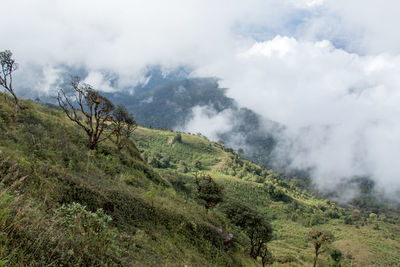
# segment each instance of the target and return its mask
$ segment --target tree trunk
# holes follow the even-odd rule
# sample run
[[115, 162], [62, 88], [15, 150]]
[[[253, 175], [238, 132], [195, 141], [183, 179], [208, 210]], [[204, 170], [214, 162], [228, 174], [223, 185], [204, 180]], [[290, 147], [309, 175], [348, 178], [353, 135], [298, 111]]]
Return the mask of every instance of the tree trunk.
[[93, 140], [92, 136], [89, 136], [88, 141], [88, 150], [90, 151], [94, 151], [96, 148], [97, 143]]
[[313, 267], [316, 267], [317, 259], [318, 255], [318, 251], [316, 251], [314, 261]]
[[21, 106], [19, 104], [18, 98], [13, 94], [15, 101], [17, 109], [20, 110], [21, 108]]
[[15, 103], [16, 105], [16, 109], [19, 110], [25, 109], [19, 104], [19, 100], [16, 95], [13, 91], [10, 91], [10, 92], [14, 98]]

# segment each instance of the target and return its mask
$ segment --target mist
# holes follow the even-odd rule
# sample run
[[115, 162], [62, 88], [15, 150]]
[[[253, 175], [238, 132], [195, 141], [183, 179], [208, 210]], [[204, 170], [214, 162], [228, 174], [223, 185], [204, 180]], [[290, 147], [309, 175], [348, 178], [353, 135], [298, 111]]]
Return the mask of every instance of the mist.
[[255, 44], [248, 51], [238, 54], [232, 61], [200, 70], [199, 73], [206, 74], [213, 73], [222, 78], [221, 86], [229, 88], [228, 96], [237, 100], [240, 105], [250, 108], [267, 119], [278, 122], [286, 127], [284, 132], [277, 136], [279, 143], [275, 152], [277, 161], [289, 158], [291, 162], [290, 167], [300, 169], [312, 169], [312, 176], [321, 189], [329, 189], [342, 179], [358, 176], [369, 176], [393, 196], [397, 195], [400, 184], [398, 177], [400, 169], [396, 163], [400, 146], [399, 134], [400, 128], [399, 118], [400, 112], [398, 104], [400, 100], [399, 81], [399, 57], [386, 55], [362, 56], [336, 48], [328, 41], [313, 42], [297, 40], [293, 38], [276, 36], [273, 40]]
[[[375, 1], [311, 0], [192, 1], [136, 1], [129, 3], [125, 1], [89, 1], [21, 0], [4, 2], [1, 7], [6, 11], [0, 18], [0, 50], [11, 49], [21, 67], [16, 74], [16, 90], [21, 96], [54, 95], [61, 82], [61, 76], [65, 69], [85, 69], [85, 81], [105, 92], [131, 90], [138, 84], [147, 82], [143, 77], [149, 65], [161, 65], [165, 72], [183, 66], [191, 68], [193, 77], [219, 77], [221, 87], [228, 88], [227, 94], [243, 107], [253, 110], [265, 120], [279, 123], [285, 129], [276, 136], [278, 143], [274, 152], [276, 164], [286, 161], [292, 169], [309, 169], [313, 179], [320, 189], [331, 189], [354, 176], [367, 176], [374, 180], [378, 188], [394, 199], [399, 199], [400, 181], [400, 137], [400, 38], [395, 30], [400, 18], [397, 14], [400, 4], [396, 1], [381, 3]], [[229, 129], [232, 118], [228, 111], [222, 114], [216, 114], [205, 107], [195, 107], [193, 119], [184, 127], [193, 132], [200, 132], [212, 138]]]

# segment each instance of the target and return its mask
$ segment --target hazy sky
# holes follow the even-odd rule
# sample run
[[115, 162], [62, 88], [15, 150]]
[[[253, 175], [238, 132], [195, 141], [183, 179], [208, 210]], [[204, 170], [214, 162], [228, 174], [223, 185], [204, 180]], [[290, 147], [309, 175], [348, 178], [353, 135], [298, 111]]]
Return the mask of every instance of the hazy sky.
[[[367, 0], [186, 0], [85, 1], [30, 0], [3, 1], [0, 19], [0, 50], [11, 49], [21, 67], [17, 74], [20, 87], [43, 93], [53, 94], [61, 66], [87, 69], [89, 73], [87, 80], [102, 90], [111, 91], [134, 85], [140, 81], [147, 66], [157, 64], [167, 69], [182, 66], [190, 66], [196, 76], [215, 76], [221, 78], [221, 86], [229, 88], [228, 94], [241, 105], [252, 109], [266, 118], [284, 124], [287, 128], [278, 150], [277, 155], [291, 155], [294, 167], [310, 167], [314, 169], [313, 176], [321, 187], [331, 187], [342, 179], [356, 175], [369, 175], [389, 194], [395, 195], [400, 186], [400, 36], [396, 31], [400, 21], [400, 2], [392, 0], [379, 1]], [[112, 88], [107, 72], [118, 74], [119, 83]], [[203, 126], [204, 116], [195, 116], [202, 121], [192, 121], [190, 125]], [[223, 114], [214, 119], [222, 125], [227, 115]], [[204, 134], [218, 129], [204, 128]]]

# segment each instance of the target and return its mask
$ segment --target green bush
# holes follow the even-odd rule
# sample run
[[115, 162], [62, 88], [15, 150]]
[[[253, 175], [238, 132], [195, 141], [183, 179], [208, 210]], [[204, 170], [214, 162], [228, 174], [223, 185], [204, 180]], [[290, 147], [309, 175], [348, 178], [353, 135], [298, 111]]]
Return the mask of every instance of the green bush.
[[333, 209], [328, 209], [325, 213], [329, 218], [334, 219], [340, 218], [340, 215], [338, 211]]
[[313, 226], [324, 223], [324, 219], [323, 218], [320, 214], [316, 213], [318, 214], [313, 214], [310, 219], [309, 222], [309, 226]]
[[340, 261], [342, 260], [343, 256], [342, 252], [338, 249], [334, 248], [331, 248], [328, 252], [331, 257], [332, 261], [330, 265], [332, 267], [339, 267], [340, 265]]
[[91, 265], [102, 265], [110, 259], [108, 257], [115, 253], [114, 242], [116, 238], [116, 232], [108, 227], [112, 219], [110, 215], [105, 214], [103, 210], [99, 209], [95, 212], [88, 211], [85, 206], [78, 203], [70, 203], [72, 204], [63, 205], [55, 211], [56, 227], [63, 232], [63, 236], [60, 236], [58, 243], [58, 250], [60, 262], [65, 262], [88, 266]]
[[194, 164], [194, 167], [199, 170], [203, 169], [202, 168], [202, 163], [198, 160], [196, 160]]
[[271, 199], [275, 201], [281, 201], [287, 203], [291, 202], [292, 200], [292, 198], [284, 193], [281, 189], [278, 188], [271, 184], [265, 184], [265, 188], [266, 192], [270, 195]]
[[207, 210], [213, 207], [219, 203], [223, 201], [223, 194], [222, 190], [223, 190], [222, 186], [218, 185], [209, 175], [200, 175], [195, 178], [195, 183], [197, 186], [197, 197], [203, 201], [204, 201], [204, 205]]
[[180, 133], [178, 133], [178, 134], [174, 136], [173, 141], [173, 143], [181, 143], [182, 141], [182, 137]]

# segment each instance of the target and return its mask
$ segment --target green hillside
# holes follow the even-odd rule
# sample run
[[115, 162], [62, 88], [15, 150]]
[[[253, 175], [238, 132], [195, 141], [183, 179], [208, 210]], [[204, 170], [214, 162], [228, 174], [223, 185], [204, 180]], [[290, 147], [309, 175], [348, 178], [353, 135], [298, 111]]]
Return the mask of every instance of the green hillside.
[[276, 143], [273, 133], [277, 133], [281, 130], [282, 126], [275, 122], [262, 120], [260, 115], [249, 109], [240, 107], [236, 101], [226, 95], [226, 89], [219, 87], [217, 78], [190, 78], [181, 80], [159, 82], [159, 84], [153, 83], [145, 88], [136, 88], [134, 95], [127, 92], [106, 93], [107, 98], [116, 103], [121, 103], [129, 110], [135, 114], [135, 118], [139, 124], [148, 127], [167, 129], [175, 129], [184, 127], [194, 117], [193, 108], [197, 106], [206, 107], [213, 111], [217, 114], [223, 112], [231, 114], [229, 121], [231, 128], [229, 131], [220, 132], [217, 138], [236, 148], [242, 146], [245, 150], [246, 157], [256, 162], [261, 162], [266, 166], [271, 165], [271, 153]]
[[[230, 149], [209, 141], [205, 137], [139, 127], [120, 154], [111, 141], [102, 142], [93, 154], [87, 152], [85, 133], [68, 119], [62, 111], [52, 106], [39, 105], [29, 101], [21, 101], [28, 108], [17, 112], [9, 95], [0, 94], [0, 266], [261, 266], [260, 258], [256, 263], [249, 255], [249, 235], [228, 212], [237, 207], [242, 207], [271, 223], [274, 236], [268, 247], [276, 260], [272, 266], [312, 266], [314, 250], [306, 239], [310, 230], [315, 227], [331, 231], [336, 238], [332, 245], [343, 253], [342, 266], [396, 266], [400, 260], [400, 227], [398, 218], [391, 214], [365, 215], [354, 210], [346, 210], [327, 200], [320, 200], [296, 186], [296, 180], [289, 181], [282, 179], [276, 174], [241, 158]], [[197, 197], [195, 176], [210, 175], [218, 184], [223, 186], [223, 202], [208, 211]], [[327, 251], [318, 258], [318, 266], [331, 266], [333, 262]], [[233, 242], [224, 245], [225, 233], [233, 234]]]
[[[400, 230], [398, 216], [383, 214], [375, 217], [375, 214], [359, 215], [358, 210], [346, 210], [328, 200], [318, 199], [296, 186], [297, 179], [292, 179], [291, 183], [281, 178], [271, 170], [266, 170], [261, 167], [243, 159], [231, 150], [217, 143], [208, 141], [206, 137], [180, 133], [183, 141], [179, 142], [174, 141], [179, 133], [143, 128], [139, 128], [135, 133], [133, 138], [146, 160], [157, 169], [162, 177], [170, 181], [176, 191], [185, 196], [194, 197], [195, 191], [193, 184], [193, 173], [200, 172], [209, 174], [218, 182], [224, 186], [226, 202], [238, 200], [248, 204], [265, 214], [272, 223], [275, 235], [274, 239], [269, 245], [276, 259], [274, 266], [286, 265], [293, 266], [303, 266], [312, 265], [313, 251], [307, 242], [307, 235], [311, 228], [315, 227], [331, 231], [335, 236], [334, 247], [342, 251], [343, 255], [342, 266], [396, 266], [400, 259]], [[321, 257], [325, 262], [319, 262], [319, 266], [330, 266], [330, 257], [326, 254]], [[195, 166], [195, 161], [200, 162], [200, 169]]]

